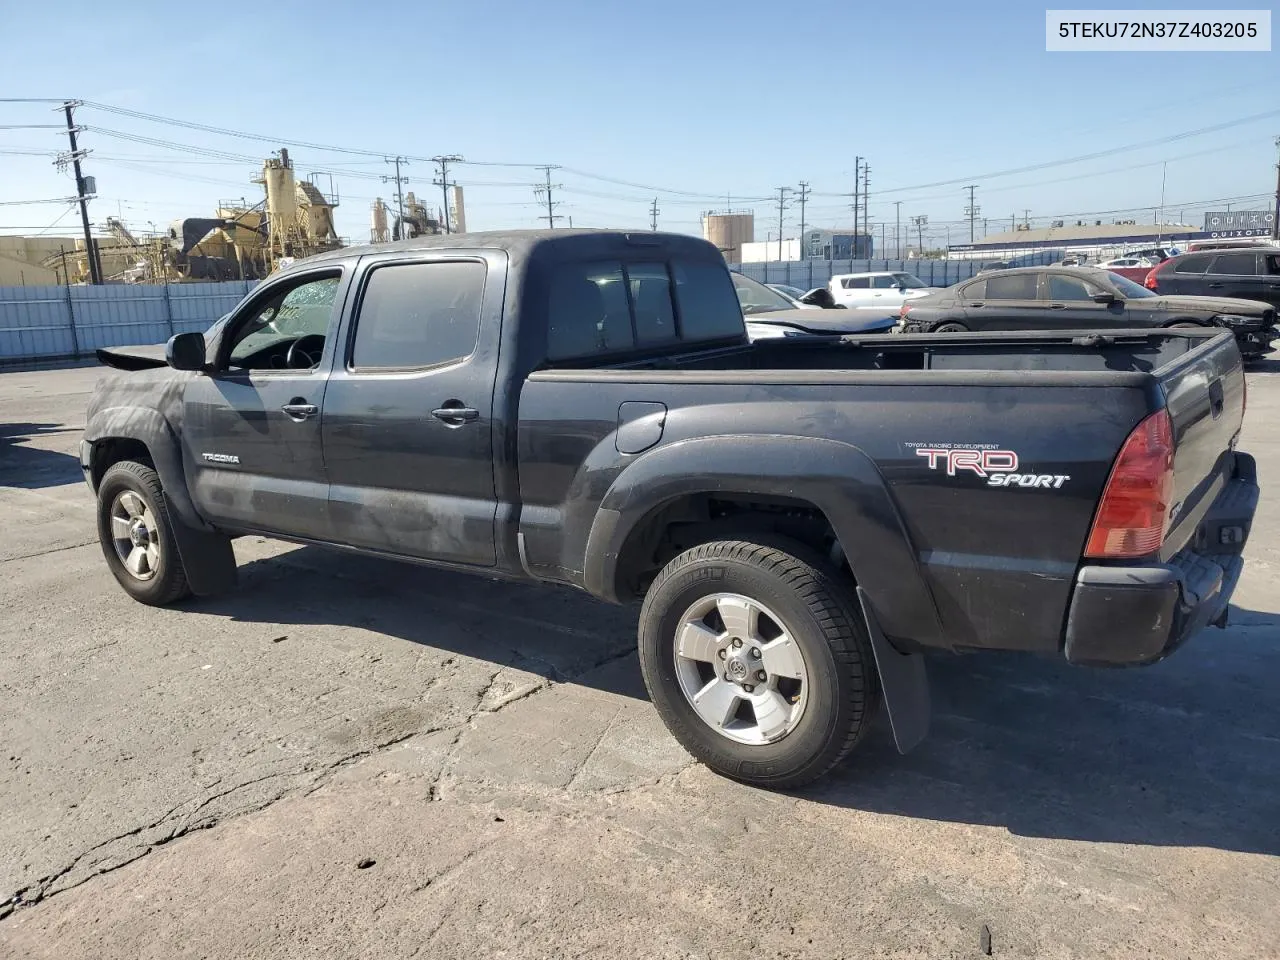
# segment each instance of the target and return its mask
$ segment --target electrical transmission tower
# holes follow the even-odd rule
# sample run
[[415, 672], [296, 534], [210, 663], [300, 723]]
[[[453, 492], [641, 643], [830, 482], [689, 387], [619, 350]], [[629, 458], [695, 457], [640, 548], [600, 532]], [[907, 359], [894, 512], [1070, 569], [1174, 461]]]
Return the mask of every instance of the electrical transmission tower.
[[779, 261], [783, 261], [783, 233], [784, 213], [786, 206], [786, 194], [792, 192], [791, 188], [785, 187], [778, 187], [778, 202], [779, 230], [778, 243]]
[[404, 215], [403, 186], [409, 179], [401, 174], [401, 167], [409, 165], [408, 161], [399, 155], [394, 158], [384, 158], [385, 163], [394, 164], [395, 170], [395, 176], [381, 175], [382, 182], [394, 182], [396, 191], [397, 213], [396, 221], [392, 231], [392, 240], [402, 240], [402, 235]]
[[928, 223], [928, 219], [927, 215], [911, 216], [911, 223], [916, 227], [918, 236], [918, 252], [922, 258], [924, 253], [923, 233], [923, 229]]
[[554, 229], [557, 217], [553, 210], [560, 204], [553, 200], [553, 190], [562, 188], [562, 184], [552, 184], [551, 179], [551, 170], [559, 169], [559, 165], [544, 165], [537, 167], [545, 173], [545, 183], [535, 186], [534, 191], [536, 196], [541, 200], [545, 201], [546, 209], [546, 214], [537, 218], [546, 220], [550, 229]]
[[661, 212], [658, 206], [658, 200], [656, 196], [652, 202], [650, 207], [651, 229], [655, 232], [657, 229], [657, 222], [658, 216]]
[[969, 222], [970, 243], [974, 243], [976, 223], [981, 208], [976, 204], [974, 196], [976, 189], [976, 185], [969, 185], [964, 188], [969, 191], [969, 203], [965, 208], [965, 215]]
[[437, 164], [439, 174], [437, 178], [433, 179], [433, 183], [440, 186], [442, 190], [443, 208], [442, 206], [444, 232], [447, 234], [451, 233], [449, 206], [448, 188], [454, 185], [448, 179], [448, 167], [449, 163], [463, 162], [463, 157], [456, 155], [449, 155], [445, 156], [435, 156], [430, 159]]
[[808, 196], [810, 192], [809, 183], [805, 181], [800, 181], [798, 193], [799, 197], [800, 219], [800, 259], [806, 259], [805, 248], [805, 231], [806, 227], [805, 212], [805, 208]]

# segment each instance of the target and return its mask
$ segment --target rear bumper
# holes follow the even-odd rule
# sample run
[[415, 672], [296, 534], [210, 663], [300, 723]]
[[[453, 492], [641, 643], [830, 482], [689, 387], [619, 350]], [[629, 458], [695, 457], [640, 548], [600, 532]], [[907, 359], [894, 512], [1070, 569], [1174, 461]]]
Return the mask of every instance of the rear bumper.
[[1254, 460], [1246, 454], [1236, 454], [1235, 472], [1202, 521], [1193, 543], [1166, 563], [1140, 566], [1083, 566], [1078, 573], [1068, 613], [1065, 635], [1065, 655], [1072, 663], [1094, 665], [1141, 665], [1161, 660], [1209, 624], [1224, 626], [1228, 605], [1243, 568], [1242, 553], [1259, 499]]

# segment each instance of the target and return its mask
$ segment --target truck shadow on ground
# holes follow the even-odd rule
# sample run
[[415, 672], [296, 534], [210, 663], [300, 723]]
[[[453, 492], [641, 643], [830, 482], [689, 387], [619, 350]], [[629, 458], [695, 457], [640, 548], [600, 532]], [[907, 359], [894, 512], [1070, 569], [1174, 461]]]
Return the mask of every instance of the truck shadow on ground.
[[34, 423], [0, 423], [0, 487], [39, 489], [81, 482], [82, 475], [78, 459], [72, 455], [31, 445], [30, 441], [45, 435], [67, 432], [68, 428], [60, 424]]
[[907, 757], [896, 754], [885, 724], [842, 769], [803, 792], [814, 801], [903, 816], [1004, 827], [1017, 836], [1169, 846], [1196, 846], [1280, 856], [1277, 798], [1280, 794], [1280, 698], [1275, 681], [1280, 672], [1280, 616], [1234, 608], [1228, 631], [1208, 630], [1162, 664], [1131, 670], [1087, 669], [1057, 661], [1013, 654], [929, 658], [934, 712], [930, 737]]
[[[1019, 836], [1156, 845], [1191, 846], [1280, 855], [1276, 797], [1280, 795], [1280, 698], [1274, 678], [1280, 674], [1280, 616], [1235, 609], [1228, 631], [1209, 630], [1163, 664], [1132, 670], [1086, 669], [1055, 660], [1012, 654], [930, 657], [933, 717], [930, 737], [906, 758], [897, 754], [883, 720], [846, 764], [799, 795], [816, 802], [899, 816], [1004, 827]], [[575, 591], [509, 583], [313, 548], [300, 548], [282, 556], [243, 564], [239, 591], [192, 603], [196, 609], [246, 622], [351, 626], [640, 700], [646, 696], [638, 669], [600, 669], [600, 665], [634, 655], [637, 610], [605, 605]]]

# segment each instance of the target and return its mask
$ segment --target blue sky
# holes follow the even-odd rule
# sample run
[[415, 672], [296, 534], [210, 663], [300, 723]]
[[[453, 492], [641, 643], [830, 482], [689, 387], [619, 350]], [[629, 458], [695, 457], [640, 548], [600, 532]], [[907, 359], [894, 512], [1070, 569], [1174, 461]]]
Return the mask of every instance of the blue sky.
[[[120, 9], [78, 3], [6, 5], [0, 75], [5, 97], [70, 97], [276, 137], [420, 156], [451, 153], [487, 163], [556, 164], [558, 212], [580, 226], [646, 226], [655, 186], [664, 228], [697, 233], [699, 211], [727, 203], [756, 208], [758, 240], [777, 228], [777, 204], [746, 202], [807, 179], [814, 191], [805, 220], [824, 227], [847, 224], [855, 154], [870, 158], [873, 222], [893, 222], [898, 199], [903, 219], [925, 213], [935, 239], [965, 235], [962, 185], [920, 186], [953, 179], [973, 184], [990, 232], [1030, 208], [1031, 219], [1092, 214], [1151, 222], [1161, 194], [1161, 161], [1167, 161], [1166, 219], [1200, 220], [1201, 202], [1274, 191], [1275, 136], [1280, 133], [1280, 53], [1175, 53], [1075, 54], [1044, 52], [1044, 6], [1026, 3], [794, 4], [735, 1], [429, 3], [130, 4]], [[251, 162], [197, 156], [90, 131], [82, 136], [101, 197], [90, 206], [96, 221], [118, 213], [140, 230], [183, 216], [208, 216], [219, 197], [261, 197]], [[536, 226], [540, 211], [530, 184], [542, 174], [530, 167], [465, 165], [454, 169], [466, 191], [470, 228]], [[0, 130], [0, 201], [60, 198], [75, 188], [45, 157], [11, 151], [60, 149], [66, 141], [53, 130]], [[354, 241], [368, 240], [369, 200], [390, 195], [382, 160], [299, 147], [290, 148], [300, 173], [320, 166], [340, 171], [338, 227]], [[267, 156], [273, 144], [162, 125], [86, 107], [77, 114], [81, 124], [251, 157]], [[1112, 156], [1006, 176], [987, 174], [1108, 150], [1268, 112], [1271, 117]], [[0, 232], [36, 232], [65, 211], [58, 205], [0, 206]], [[59, 122], [47, 105], [0, 104], [0, 125]], [[430, 164], [414, 162], [409, 188], [435, 199]], [[73, 232], [77, 218], [71, 212], [49, 232]], [[799, 210], [786, 211], [786, 233], [795, 234]]]

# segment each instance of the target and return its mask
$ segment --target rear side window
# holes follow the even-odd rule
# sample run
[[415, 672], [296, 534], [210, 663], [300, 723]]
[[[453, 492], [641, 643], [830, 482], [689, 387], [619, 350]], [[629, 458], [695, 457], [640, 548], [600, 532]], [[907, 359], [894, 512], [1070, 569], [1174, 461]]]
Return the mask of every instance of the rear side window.
[[863, 277], [842, 278], [841, 284], [843, 289], [866, 289], [871, 287], [871, 278]]
[[629, 349], [635, 346], [625, 280], [620, 262], [563, 264], [556, 269], [552, 283], [549, 308], [548, 357], [553, 360]]
[[730, 276], [721, 264], [694, 262], [606, 262], [565, 264], [557, 268], [552, 279], [549, 308], [548, 359], [558, 360], [627, 350], [656, 344], [733, 337], [743, 335], [743, 311]]
[[1010, 300], [1014, 299], [1033, 300], [1037, 298], [1037, 273], [1025, 273], [996, 277], [989, 277], [986, 282], [986, 299]]
[[483, 263], [472, 261], [394, 264], [373, 268], [365, 287], [356, 323], [351, 365], [358, 369], [429, 367], [465, 358], [474, 351], [478, 336], [486, 268]]
[[1180, 258], [1173, 266], [1174, 272], [1180, 274], [1200, 274], [1204, 273], [1211, 258], [1209, 255], [1191, 255]]
[[963, 299], [972, 300], [980, 300], [985, 298], [986, 280], [980, 280], [969, 284], [962, 289], [960, 294]]
[[1209, 273], [1219, 275], [1255, 275], [1257, 271], [1257, 256], [1253, 253], [1231, 253], [1217, 256], [1210, 268]]
[[1280, 275], [1280, 254], [1268, 254], [1263, 256], [1264, 266], [1263, 273], [1273, 276]]

